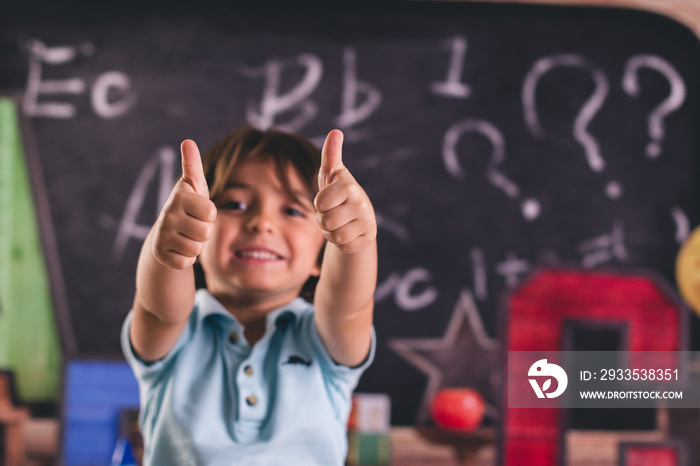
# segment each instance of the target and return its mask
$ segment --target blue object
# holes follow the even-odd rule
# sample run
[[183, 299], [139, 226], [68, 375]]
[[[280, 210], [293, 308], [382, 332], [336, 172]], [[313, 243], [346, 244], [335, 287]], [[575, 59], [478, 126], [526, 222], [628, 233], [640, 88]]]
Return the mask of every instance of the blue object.
[[139, 394], [137, 382], [128, 364], [124, 361], [84, 360], [72, 360], [67, 362], [64, 371], [63, 425], [62, 464], [66, 466], [92, 466], [109, 464], [115, 450], [115, 442], [119, 437], [118, 429], [120, 412], [124, 409], [139, 407]]
[[113, 455], [112, 454], [111, 466], [137, 466], [132, 450], [130, 442], [122, 437], [118, 439]]

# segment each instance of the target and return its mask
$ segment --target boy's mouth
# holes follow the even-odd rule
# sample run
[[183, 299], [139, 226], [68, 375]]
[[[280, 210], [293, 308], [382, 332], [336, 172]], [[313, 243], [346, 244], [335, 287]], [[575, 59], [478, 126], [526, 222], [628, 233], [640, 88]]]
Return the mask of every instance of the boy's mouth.
[[234, 255], [239, 258], [244, 259], [263, 261], [274, 261], [283, 259], [283, 257], [277, 254], [272, 251], [266, 249], [252, 248], [248, 248], [244, 249], [235, 250]]

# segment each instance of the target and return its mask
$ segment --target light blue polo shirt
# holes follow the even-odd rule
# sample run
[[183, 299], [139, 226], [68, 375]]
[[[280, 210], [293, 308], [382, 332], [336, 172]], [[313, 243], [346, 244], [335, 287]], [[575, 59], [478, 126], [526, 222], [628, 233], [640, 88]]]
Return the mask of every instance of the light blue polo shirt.
[[351, 395], [361, 375], [373, 360], [376, 343], [373, 329], [370, 353], [362, 365], [355, 368], [335, 364], [325, 348], [315, 327], [313, 306], [300, 298], [268, 314], [265, 334], [251, 349], [243, 335], [243, 328], [227, 310], [206, 290], [198, 290], [188, 325], [172, 350], [166, 357], [152, 364], [145, 364], [134, 354], [128, 337], [132, 313], [127, 316], [122, 329], [122, 346], [124, 353], [138, 380], [140, 389], [140, 424], [145, 444], [144, 464], [148, 466], [285, 465], [343, 465], [347, 452], [346, 426], [351, 404]]

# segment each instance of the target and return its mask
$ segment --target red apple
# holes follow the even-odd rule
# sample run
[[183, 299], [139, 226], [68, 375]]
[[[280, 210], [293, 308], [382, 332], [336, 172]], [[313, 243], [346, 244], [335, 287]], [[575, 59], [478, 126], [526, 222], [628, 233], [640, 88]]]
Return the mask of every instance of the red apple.
[[474, 430], [480, 425], [484, 415], [485, 405], [483, 398], [478, 391], [470, 388], [445, 388], [438, 391], [433, 398], [430, 407], [430, 412], [433, 419], [437, 426], [447, 430], [459, 432], [468, 432]]

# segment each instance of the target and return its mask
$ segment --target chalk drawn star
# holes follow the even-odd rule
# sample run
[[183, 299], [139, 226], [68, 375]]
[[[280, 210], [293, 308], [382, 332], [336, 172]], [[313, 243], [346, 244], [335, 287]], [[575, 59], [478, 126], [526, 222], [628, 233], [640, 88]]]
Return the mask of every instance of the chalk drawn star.
[[498, 410], [495, 406], [497, 398], [496, 388], [499, 381], [499, 356], [500, 342], [492, 338], [486, 333], [471, 292], [467, 290], [462, 290], [455, 305], [444, 335], [440, 338], [427, 338], [393, 339], [389, 342], [389, 347], [426, 375], [428, 380], [417, 415], [417, 423], [426, 424], [429, 418], [429, 404], [436, 392], [443, 387], [470, 387], [480, 391], [487, 405], [487, 417], [498, 418]]

